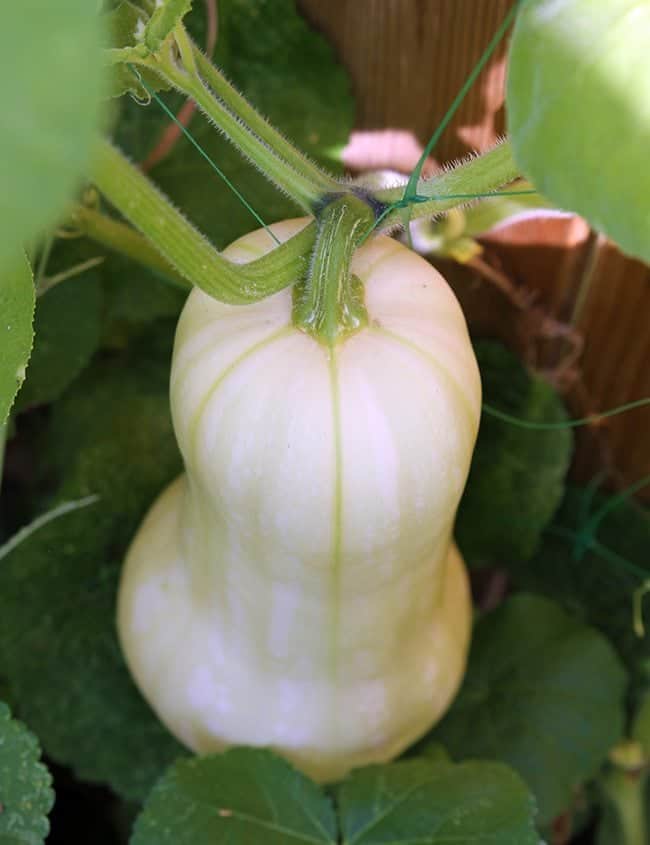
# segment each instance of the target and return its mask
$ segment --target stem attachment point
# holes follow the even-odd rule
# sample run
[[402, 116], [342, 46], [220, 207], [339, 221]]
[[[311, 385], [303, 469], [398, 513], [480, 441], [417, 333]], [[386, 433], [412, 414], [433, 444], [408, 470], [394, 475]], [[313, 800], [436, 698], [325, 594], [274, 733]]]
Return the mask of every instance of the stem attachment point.
[[310, 268], [305, 281], [294, 286], [293, 323], [329, 347], [333, 347], [338, 341], [364, 327], [368, 321], [361, 280], [351, 273], [351, 260], [361, 235], [374, 221], [373, 209], [363, 200], [352, 194], [335, 197], [324, 207], [319, 216], [319, 225]]

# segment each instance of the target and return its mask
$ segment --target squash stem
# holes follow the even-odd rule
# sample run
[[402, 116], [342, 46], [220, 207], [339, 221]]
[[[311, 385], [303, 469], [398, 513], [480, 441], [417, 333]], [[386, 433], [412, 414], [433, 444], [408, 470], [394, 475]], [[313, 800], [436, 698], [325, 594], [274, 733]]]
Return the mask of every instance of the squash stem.
[[367, 314], [363, 298], [363, 288], [359, 279], [351, 274], [350, 267], [352, 256], [360, 236], [373, 223], [373, 212], [367, 204], [355, 195], [349, 194], [334, 199], [325, 206], [318, 219], [319, 225], [309, 274], [305, 282], [294, 287], [293, 323], [298, 327], [310, 333], [317, 339], [330, 347], [343, 337], [358, 330], [367, 324]]
[[646, 791], [648, 775], [647, 770], [635, 771], [626, 771], [616, 768], [607, 774], [604, 780], [604, 791], [616, 810], [622, 834], [621, 842], [625, 845], [647, 845], [650, 831], [647, 824], [646, 811]]
[[119, 150], [106, 141], [100, 141], [97, 146], [91, 178], [101, 193], [134, 225], [149, 239], [155, 248], [181, 275], [216, 299], [231, 304], [245, 304], [258, 301], [288, 286], [304, 276], [307, 266], [307, 255], [313, 244], [316, 233], [315, 224], [310, 224], [290, 239], [262, 257], [247, 264], [233, 264], [221, 255], [209, 242]]
[[[495, 192], [502, 186], [519, 177], [519, 171], [513, 157], [510, 142], [505, 142], [486, 152], [439, 174], [428, 180], [420, 180], [417, 184], [416, 200], [407, 203], [409, 210], [409, 219], [428, 217], [466, 204], [478, 197]], [[380, 225], [381, 228], [389, 228], [402, 223], [404, 187], [375, 191], [375, 198], [388, 206]]]
[[[279, 133], [264, 126], [265, 122], [249, 104], [229, 86], [207, 59], [197, 60], [199, 52], [195, 51], [183, 27], [180, 25], [173, 31], [180, 56], [166, 43], [154, 54], [144, 57], [130, 53], [132, 64], [147, 67], [180, 92], [191, 98], [208, 118], [239, 151], [269, 180], [289, 196], [304, 210], [310, 212], [323, 195], [337, 186], [336, 182], [311, 165], [285, 140], [278, 145]], [[217, 87], [223, 98], [214, 93], [213, 86]], [[239, 112], [243, 108], [245, 117]], [[209, 77], [209, 83], [202, 74]]]
[[234, 88], [222, 74], [194, 44], [194, 57], [200, 73], [208, 86], [214, 93], [235, 114], [271, 149], [298, 173], [308, 178], [313, 185], [325, 192], [331, 192], [337, 189], [338, 184], [335, 178], [324, 172], [300, 151], [296, 148], [277, 130], [255, 110], [253, 106]]
[[95, 209], [80, 205], [71, 214], [70, 223], [80, 235], [85, 236], [107, 248], [128, 257], [151, 270], [166, 281], [180, 288], [189, 289], [191, 283], [180, 273], [137, 231], [128, 225]]

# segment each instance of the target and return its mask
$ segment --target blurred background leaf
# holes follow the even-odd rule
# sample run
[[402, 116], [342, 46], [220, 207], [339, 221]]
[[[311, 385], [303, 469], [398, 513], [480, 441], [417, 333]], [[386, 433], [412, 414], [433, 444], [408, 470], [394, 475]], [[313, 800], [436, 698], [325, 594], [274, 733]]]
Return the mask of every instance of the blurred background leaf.
[[18, 3], [3, 3], [0, 21], [3, 44], [3, 71], [0, 75], [0, 100], [3, 112], [0, 140], [0, 224], [2, 231], [0, 242], [0, 273], [4, 270], [15, 251], [41, 234], [60, 214], [89, 167], [92, 143], [100, 125], [103, 92], [100, 49], [100, 22], [95, 3], [84, 0], [59, 0], [55, 3], [45, 3], [40, 0], [22, 0]]
[[[457, 541], [467, 563], [472, 567], [495, 565], [529, 559], [535, 552], [543, 531], [561, 502], [573, 444], [572, 431], [567, 428], [544, 430], [528, 429], [494, 417], [484, 411], [468, 480], [458, 513], [455, 531]], [[477, 341], [475, 348], [481, 374], [484, 402], [523, 421], [538, 423], [563, 423], [568, 417], [559, 395], [540, 377], [526, 370], [518, 358], [504, 347], [491, 341]]]

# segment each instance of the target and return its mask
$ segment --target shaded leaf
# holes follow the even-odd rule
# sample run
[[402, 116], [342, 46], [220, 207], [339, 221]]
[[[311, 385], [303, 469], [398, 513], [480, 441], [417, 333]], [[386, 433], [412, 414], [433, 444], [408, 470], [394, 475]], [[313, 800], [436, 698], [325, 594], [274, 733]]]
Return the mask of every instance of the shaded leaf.
[[[642, 688], [650, 683], [650, 610], [647, 600], [644, 604], [645, 634], [639, 638], [633, 624], [633, 594], [645, 578], [650, 578], [650, 515], [640, 504], [632, 500], [620, 501], [612, 508], [612, 497], [597, 493], [594, 488], [572, 488], [568, 490], [561, 507], [545, 533], [541, 547], [531, 562], [511, 569], [512, 576], [520, 587], [543, 593], [559, 602], [572, 617], [595, 626], [605, 633], [616, 647]], [[589, 532], [585, 533], [590, 520], [604, 507], [610, 508]]]
[[2, 231], [0, 242], [0, 268], [5, 270], [17, 247], [38, 235], [55, 220], [88, 168], [92, 142], [99, 127], [102, 89], [99, 20], [95, 4], [82, 0], [59, 0], [55, 3], [45, 3], [40, 0], [21, 0], [20, 3], [2, 4], [3, 68], [7, 68], [0, 78], [0, 99], [3, 111], [3, 130], [0, 136], [0, 224]]
[[[484, 411], [467, 484], [459, 509], [456, 526], [456, 538], [469, 566], [492, 564], [501, 565], [511, 560], [525, 560], [531, 557], [539, 543], [542, 533], [561, 501], [564, 490], [564, 480], [570, 461], [573, 439], [570, 429], [548, 430], [531, 430], [491, 416]], [[560, 423], [568, 418], [559, 396], [540, 378], [527, 372], [518, 359], [502, 345], [482, 340], [475, 345], [482, 380], [484, 403], [525, 421], [537, 423]]]
[[0, 844], [5, 845], [38, 845], [43, 842], [49, 831], [48, 814], [54, 802], [54, 795], [51, 785], [51, 777], [47, 769], [40, 761], [40, 749], [35, 736], [21, 723], [12, 719], [7, 705], [0, 701]]
[[116, 333], [123, 327], [126, 331], [135, 326], [143, 326], [161, 318], [178, 318], [179, 314], [187, 296], [187, 292], [158, 278], [151, 272], [128, 260], [112, 254], [102, 267], [102, 275], [106, 295], [105, 331]]
[[33, 321], [35, 297], [34, 283], [30, 266], [25, 255], [17, 254], [10, 265], [6, 264], [4, 270], [0, 270], [0, 426], [5, 422], [17, 392], [23, 382], [33, 343]]
[[168, 330], [160, 352], [153, 337], [146, 337], [126, 355], [112, 357], [89, 368], [69, 393], [54, 406], [51, 436], [57, 467], [64, 477], [55, 499], [69, 501], [96, 494], [98, 502], [49, 522], [10, 551], [2, 561], [3, 585], [0, 594], [0, 660], [20, 712], [38, 734], [50, 757], [72, 767], [82, 779], [107, 782], [123, 795], [134, 800], [142, 799], [161, 770], [184, 751], [154, 716], [133, 685], [121, 655], [114, 624], [117, 583], [123, 554], [144, 512], [163, 485], [179, 471], [180, 463], [168, 413], [167, 384], [171, 336]]
[[447, 845], [452, 842], [470, 845], [492, 842], [502, 845], [537, 845], [539, 839], [534, 826], [534, 803], [525, 785], [511, 769], [498, 763], [472, 762], [457, 764], [426, 760], [409, 760], [386, 766], [372, 766], [354, 772], [340, 788], [338, 796], [344, 845]]
[[497, 610], [481, 619], [476, 626], [466, 677], [452, 708], [430, 735], [433, 741], [442, 743], [455, 758], [476, 757], [506, 762], [522, 775], [538, 801], [541, 822], [548, 822], [568, 805], [574, 788], [594, 775], [623, 731], [626, 675], [617, 656], [605, 638], [596, 631], [575, 621], [549, 600], [531, 595], [519, 595], [507, 601]]
[[516, 161], [529, 179], [554, 203], [583, 215], [594, 226], [617, 241], [626, 252], [650, 261], [650, 171], [647, 166], [647, 151], [650, 146], [650, 64], [646, 58], [650, 36], [650, 8], [645, 0], [532, 0], [526, 0], [519, 11], [511, 43], [506, 102], [509, 129]]
[[34, 324], [35, 334], [34, 345], [26, 380], [17, 400], [17, 409], [22, 410], [34, 405], [50, 402], [59, 397], [89, 362], [100, 341], [102, 317], [102, 292], [98, 272], [91, 270], [78, 277], [69, 279], [54, 286], [38, 299]]
[[332, 845], [336, 842], [336, 822], [331, 803], [316, 785], [282, 759], [267, 751], [241, 748], [221, 754], [183, 760], [173, 765], [154, 787], [136, 824], [130, 845], [220, 845], [240, 845], [258, 843], [266, 845], [291, 845], [301, 843]]

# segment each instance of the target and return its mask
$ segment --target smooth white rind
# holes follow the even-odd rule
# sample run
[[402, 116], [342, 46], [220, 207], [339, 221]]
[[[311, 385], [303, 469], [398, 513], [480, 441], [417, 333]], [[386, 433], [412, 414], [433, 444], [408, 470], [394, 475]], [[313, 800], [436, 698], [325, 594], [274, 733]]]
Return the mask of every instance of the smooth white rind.
[[[203, 752], [235, 743], [274, 747], [319, 780], [338, 778], [354, 766], [390, 758], [423, 733], [442, 714], [461, 679], [472, 613], [462, 562], [451, 541], [453, 519], [468, 472], [480, 414], [480, 381], [462, 312], [443, 278], [426, 262], [390, 239], [378, 238], [356, 252], [352, 270], [364, 281], [370, 324], [331, 351], [291, 325], [291, 300], [288, 291], [246, 308], [223, 305], [194, 290], [179, 321], [172, 373], [172, 413], [188, 474], [163, 493], [145, 521], [130, 550], [120, 591], [119, 629], [127, 660], [140, 687], [165, 724], [190, 747]], [[231, 246], [229, 257], [247, 261], [271, 247], [269, 236], [262, 230]], [[285, 239], [303, 223], [287, 220], [274, 229]]]

